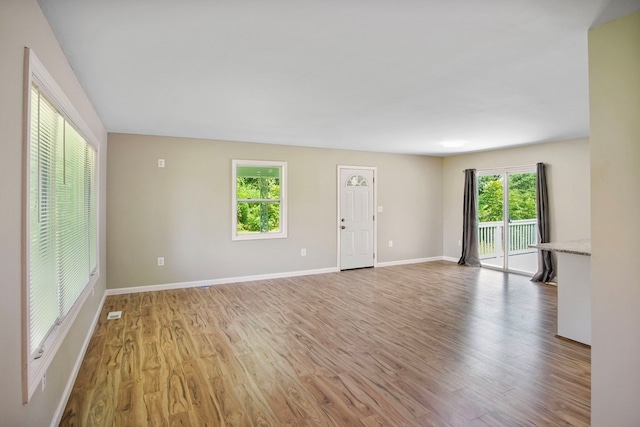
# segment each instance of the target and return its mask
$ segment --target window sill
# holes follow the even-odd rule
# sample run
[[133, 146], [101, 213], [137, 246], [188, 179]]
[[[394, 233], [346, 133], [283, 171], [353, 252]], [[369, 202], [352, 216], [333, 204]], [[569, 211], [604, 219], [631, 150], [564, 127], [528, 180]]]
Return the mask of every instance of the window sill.
[[280, 239], [287, 238], [287, 232], [282, 232], [278, 233], [257, 233], [235, 234], [231, 237], [233, 241], [254, 240], [259, 240]]

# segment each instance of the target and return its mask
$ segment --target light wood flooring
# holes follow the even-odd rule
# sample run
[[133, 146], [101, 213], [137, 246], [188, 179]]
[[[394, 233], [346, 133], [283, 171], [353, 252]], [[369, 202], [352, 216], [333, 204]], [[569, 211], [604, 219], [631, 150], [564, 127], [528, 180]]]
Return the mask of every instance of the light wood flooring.
[[[108, 297], [60, 424], [66, 426], [489, 426], [588, 425], [590, 416], [590, 348], [580, 344], [556, 338], [556, 288], [531, 282], [525, 277], [484, 269], [461, 267], [445, 261], [239, 284]], [[123, 319], [106, 321], [106, 313], [122, 309]]]

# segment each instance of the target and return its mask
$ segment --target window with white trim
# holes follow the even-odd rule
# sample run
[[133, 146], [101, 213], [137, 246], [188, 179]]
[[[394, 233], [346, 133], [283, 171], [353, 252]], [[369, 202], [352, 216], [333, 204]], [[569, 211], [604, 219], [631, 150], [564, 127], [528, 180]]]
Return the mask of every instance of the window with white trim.
[[95, 282], [98, 262], [97, 203], [97, 151], [66, 113], [70, 108], [70, 103], [31, 51], [26, 51], [29, 56], [28, 91], [25, 95], [28, 107], [26, 135], [25, 181], [26, 194], [25, 237], [24, 322], [23, 326], [25, 383], [24, 400], [28, 401], [46, 371], [89, 291], [89, 285]]
[[233, 160], [232, 165], [232, 219], [232, 240], [287, 238], [286, 168], [288, 163], [281, 162], [240, 160]]

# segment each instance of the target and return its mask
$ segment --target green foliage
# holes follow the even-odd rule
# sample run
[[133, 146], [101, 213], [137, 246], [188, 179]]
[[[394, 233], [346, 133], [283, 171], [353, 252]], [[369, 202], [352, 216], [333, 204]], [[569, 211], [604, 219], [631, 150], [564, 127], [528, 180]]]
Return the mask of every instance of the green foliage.
[[237, 199], [275, 199], [279, 200], [280, 196], [279, 178], [239, 177], [237, 180]]
[[484, 175], [478, 177], [478, 217], [480, 222], [503, 221], [503, 189], [501, 176], [497, 175]]
[[523, 220], [536, 218], [536, 173], [520, 173], [518, 174], [509, 174], [509, 214], [510, 220]]
[[[536, 173], [509, 174], [509, 220], [523, 220], [536, 218], [535, 190], [536, 178]], [[503, 221], [503, 189], [502, 176], [498, 175], [484, 175], [478, 177], [478, 217], [480, 222]]]
[[250, 177], [239, 177], [236, 184], [237, 196], [237, 200], [244, 200], [237, 203], [237, 232], [259, 232], [263, 233], [279, 231], [280, 225], [280, 187], [278, 178]]

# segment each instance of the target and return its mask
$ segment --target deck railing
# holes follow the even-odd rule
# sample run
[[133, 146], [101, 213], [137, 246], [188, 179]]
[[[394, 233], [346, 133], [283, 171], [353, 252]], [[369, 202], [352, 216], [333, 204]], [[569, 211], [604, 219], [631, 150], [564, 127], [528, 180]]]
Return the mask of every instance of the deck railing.
[[[529, 248], [529, 245], [537, 242], [537, 219], [530, 219], [528, 220], [517, 220], [509, 222], [509, 253], [513, 254], [533, 252], [536, 250]], [[480, 256], [483, 257], [499, 255], [503, 254], [505, 249], [503, 245], [504, 233], [504, 223], [501, 221], [493, 222], [480, 222], [478, 228], [478, 239]]]

